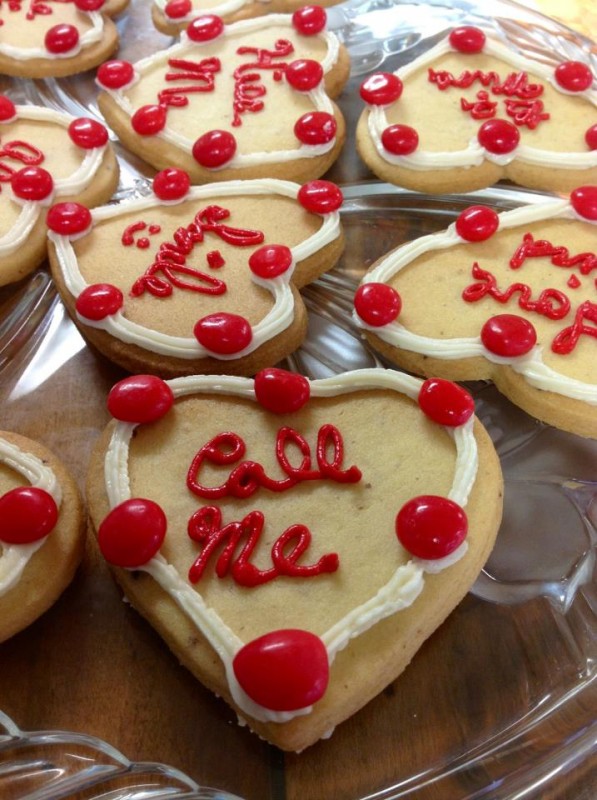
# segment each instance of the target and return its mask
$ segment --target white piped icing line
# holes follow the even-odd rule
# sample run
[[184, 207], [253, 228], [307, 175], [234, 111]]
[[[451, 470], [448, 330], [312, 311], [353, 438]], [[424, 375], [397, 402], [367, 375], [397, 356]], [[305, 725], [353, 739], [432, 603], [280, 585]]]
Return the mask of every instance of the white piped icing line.
[[[98, 322], [79, 317], [85, 325], [103, 330], [119, 340], [159, 354], [184, 359], [194, 359], [210, 356], [223, 360], [242, 358], [288, 328], [294, 319], [294, 300], [290, 284], [294, 265], [317, 252], [340, 235], [340, 214], [336, 211], [323, 215], [323, 222], [318, 231], [291, 249], [292, 265], [285, 273], [273, 279], [261, 280], [252, 274], [252, 280], [273, 294], [274, 304], [264, 318], [252, 327], [252, 340], [245, 348], [229, 355], [212, 352], [203, 346], [193, 337], [182, 337], [165, 334], [140, 325], [127, 319], [122, 310]], [[211, 185], [193, 186], [183, 200], [188, 201], [207, 199], [216, 193], [220, 197], [270, 195], [275, 194], [295, 199], [300, 186], [292, 182], [273, 179], [259, 179], [250, 181], [229, 181]], [[50, 231], [49, 236], [56, 248], [56, 253], [68, 291], [76, 298], [88, 286], [80, 271], [71, 238]], [[161, 202], [154, 196], [91, 210], [93, 224], [114, 218], [124, 213], [145, 211], [158, 206]]]
[[[369, 105], [368, 130], [378, 155], [388, 163], [413, 170], [426, 171], [432, 169], [451, 169], [455, 167], [470, 167], [479, 166], [486, 160], [501, 166], [505, 166], [515, 160], [542, 167], [557, 169], [588, 169], [597, 167], [597, 151], [575, 152], [556, 152], [537, 148], [521, 143], [512, 151], [505, 154], [494, 154], [485, 149], [474, 136], [463, 150], [440, 152], [425, 151], [418, 149], [407, 155], [395, 155], [386, 150], [382, 143], [382, 133], [389, 125], [385, 106]], [[560, 93], [583, 97], [597, 107], [597, 91], [590, 89], [580, 92], [569, 92], [556, 83], [553, 68], [526, 58], [488, 37], [483, 48], [483, 54], [496, 57], [518, 69], [530, 72], [549, 83]], [[394, 73], [404, 82], [415, 72], [422, 68], [429, 68], [442, 56], [455, 51], [446, 37], [426, 53]], [[401, 97], [396, 102], [401, 103]]]
[[[31, 486], [44, 490], [50, 494], [59, 509], [61, 502], [61, 491], [54, 472], [35, 455], [24, 452], [20, 448], [0, 437], [0, 462], [23, 476]], [[37, 550], [42, 547], [47, 538], [47, 536], [34, 542], [27, 544], [0, 544], [0, 596], [5, 594], [18, 583], [27, 564]]]
[[[193, 588], [159, 552], [146, 564], [139, 568], [151, 575], [206, 637], [223, 662], [233, 700], [245, 713], [261, 721], [285, 722], [297, 716], [310, 713], [312, 706], [289, 712], [276, 712], [257, 704], [243, 691], [234, 674], [233, 659], [244, 644]], [[414, 558], [398, 568], [387, 583], [370, 599], [354, 609], [321, 636], [331, 665], [337, 653], [345, 647], [351, 639], [363, 633], [381, 620], [412, 605], [423, 589], [425, 572], [435, 573], [449, 567], [465, 555], [468, 546], [465, 540], [451, 555], [433, 562]], [[310, 382], [310, 398], [322, 398], [348, 394], [361, 390], [387, 389], [406, 395], [416, 403], [423, 381], [391, 370], [365, 369]], [[137, 424], [117, 421], [108, 446], [104, 464], [104, 480], [111, 509], [130, 498], [131, 494], [128, 466], [130, 442]], [[476, 478], [478, 463], [477, 446], [473, 431], [474, 418], [457, 428], [444, 428], [453, 439], [456, 452], [453, 480], [447, 497], [464, 508]], [[192, 376], [167, 381], [176, 399], [199, 393], [232, 395], [256, 401], [252, 379], [227, 376]]]
[[101, 41], [104, 34], [104, 20], [100, 11], [82, 11], [78, 9], [79, 13], [88, 17], [92, 26], [80, 36], [76, 47], [64, 53], [52, 53], [44, 47], [34, 46], [25, 48], [12, 45], [6, 42], [0, 42], [0, 53], [16, 61], [26, 61], [36, 59], [45, 59], [49, 60], [69, 58], [76, 56], [83, 50]]
[[[539, 389], [552, 392], [593, 405], [597, 405], [597, 386], [560, 374], [544, 363], [540, 346], [536, 345], [528, 354], [516, 357], [503, 357], [490, 352], [483, 344], [480, 337], [439, 339], [419, 335], [411, 332], [396, 320], [384, 326], [377, 327], [367, 324], [353, 309], [353, 319], [360, 328], [370, 331], [393, 346], [421, 354], [432, 354], [434, 358], [448, 360], [476, 357], [480, 356], [496, 364], [507, 366], [523, 376], [529, 384]], [[444, 250], [465, 242], [457, 233], [453, 222], [444, 232], [421, 237], [391, 253], [363, 278], [361, 285], [369, 283], [388, 283], [392, 278], [422, 255], [437, 250]], [[499, 229], [525, 226], [540, 221], [552, 219], [578, 219], [587, 224], [595, 224], [577, 214], [568, 200], [552, 199], [499, 214]]]

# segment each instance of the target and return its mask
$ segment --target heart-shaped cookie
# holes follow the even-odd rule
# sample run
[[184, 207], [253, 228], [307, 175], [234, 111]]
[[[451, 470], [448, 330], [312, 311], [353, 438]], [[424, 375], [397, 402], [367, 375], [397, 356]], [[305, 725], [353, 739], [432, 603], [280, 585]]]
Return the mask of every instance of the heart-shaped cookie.
[[543, 190], [570, 191], [583, 183], [597, 183], [597, 92], [594, 88], [595, 76], [587, 63], [574, 61], [560, 62], [555, 68], [529, 59], [477, 28], [463, 27], [454, 30], [422, 56], [393, 73], [377, 73], [364, 80], [360, 94], [368, 105], [358, 122], [357, 146], [364, 161], [380, 178], [417, 191], [458, 192], [487, 187], [504, 177], [524, 186]]
[[265, 369], [254, 378], [195, 376], [164, 382], [152, 376], [133, 376], [114, 386], [107, 403], [114, 417], [94, 452], [87, 483], [91, 521], [101, 548], [132, 603], [149, 619], [184, 664], [213, 691], [224, 697], [257, 733], [284, 749], [300, 750], [324, 736], [373, 697], [404, 669], [418, 648], [463, 597], [490, 553], [501, 515], [501, 474], [497, 456], [483, 427], [474, 419], [472, 398], [458, 386], [442, 380], [423, 381], [387, 369], [363, 370], [315, 381], [277, 369]]
[[439, 376], [455, 380], [492, 379], [506, 396], [529, 413], [557, 427], [589, 437], [597, 438], [597, 332], [596, 255], [597, 187], [586, 186], [576, 189], [568, 199], [543, 198], [533, 204], [500, 214], [486, 206], [470, 206], [446, 231], [417, 239], [388, 254], [369, 269], [355, 297], [355, 319], [371, 344], [392, 361], [417, 374]]
[[50, 254], [53, 275], [65, 303], [85, 337], [111, 359], [132, 371], [152, 371], [164, 376], [211, 372], [252, 375], [263, 366], [274, 364], [298, 347], [306, 332], [306, 310], [297, 289], [333, 266], [344, 247], [339, 215], [343, 195], [333, 183], [319, 180], [300, 186], [294, 183], [272, 180], [236, 181], [190, 188], [188, 175], [172, 168], [157, 174], [150, 197], [90, 210], [76, 204], [56, 204], [48, 213], [51, 243]]
[[118, 33], [115, 25], [108, 15], [119, 12], [127, 4], [117, 0], [11, 0], [0, 5], [0, 72], [11, 76], [33, 78], [62, 77], [85, 71], [100, 64], [118, 47]]
[[100, 109], [125, 146], [159, 169], [174, 166], [186, 170], [194, 183], [239, 178], [275, 177], [303, 182], [321, 176], [338, 157], [345, 137], [343, 116], [330, 98], [338, 95], [349, 75], [348, 53], [334, 34], [325, 31], [325, 10], [308, 7], [289, 15], [276, 14], [226, 25], [215, 15], [200, 16], [191, 22], [179, 42], [134, 64], [123, 61], [109, 61], [98, 69], [97, 81], [104, 90], [98, 97]]
[[22, 436], [12, 433], [0, 432], [0, 643], [30, 624], [51, 606], [71, 580], [83, 553], [85, 518], [83, 507], [75, 482], [62, 463], [45, 447]]
[[45, 108], [13, 104], [7, 96], [0, 95], [0, 286], [19, 280], [34, 269], [46, 257], [47, 241], [45, 218], [48, 206], [57, 200], [77, 199], [91, 206], [108, 200], [117, 186], [119, 172], [117, 162], [108, 140], [108, 132], [103, 124], [88, 118], [77, 118]]

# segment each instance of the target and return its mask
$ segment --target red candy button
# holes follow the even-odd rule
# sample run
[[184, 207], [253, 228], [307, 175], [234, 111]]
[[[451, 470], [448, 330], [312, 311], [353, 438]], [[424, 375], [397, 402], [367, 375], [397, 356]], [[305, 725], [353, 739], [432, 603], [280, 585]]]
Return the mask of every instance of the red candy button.
[[333, 140], [336, 134], [337, 124], [333, 115], [326, 112], [318, 111], [308, 112], [300, 117], [295, 124], [294, 128], [294, 132], [297, 138], [301, 142], [308, 145], [320, 145], [328, 143]]
[[216, 38], [222, 34], [224, 30], [224, 22], [218, 15], [203, 15], [193, 20], [187, 27], [186, 32], [190, 40], [194, 42], [204, 42], [212, 40]]
[[571, 193], [570, 198], [571, 203], [575, 211], [581, 216], [591, 221], [597, 221], [597, 186], [584, 186], [576, 189]]
[[141, 424], [151, 422], [161, 418], [170, 410], [174, 401], [174, 395], [169, 385], [159, 377], [150, 375], [136, 375], [124, 379], [114, 385], [109, 393], [107, 401], [108, 409], [114, 418], [121, 421]]
[[254, 387], [256, 398], [260, 405], [269, 411], [279, 414], [296, 412], [306, 404], [310, 396], [310, 383], [304, 376], [277, 368], [268, 368], [256, 373], [254, 380]]
[[74, 0], [75, 5], [78, 10], [85, 12], [91, 12], [98, 11], [104, 4], [106, 0]]
[[250, 324], [243, 316], [223, 312], [209, 315], [198, 320], [194, 327], [194, 334], [198, 342], [207, 349], [219, 355], [232, 355], [241, 351], [250, 344], [252, 337], [252, 329]]
[[261, 247], [252, 253], [249, 259], [249, 266], [252, 272], [257, 276], [264, 279], [272, 279], [286, 272], [292, 266], [292, 252], [286, 245], [270, 244]]
[[58, 517], [58, 511], [55, 501], [49, 493], [42, 489], [35, 487], [17, 487], [0, 496], [0, 540], [6, 544], [27, 544], [37, 541], [50, 533], [56, 525]]
[[159, 105], [146, 105], [139, 108], [131, 117], [131, 124], [135, 132], [142, 136], [152, 136], [162, 131], [166, 124], [167, 110], [165, 106]]
[[407, 155], [413, 152], [417, 149], [419, 142], [418, 132], [410, 126], [399, 124], [395, 124], [383, 129], [381, 136], [381, 142], [386, 151], [394, 155]]
[[12, 120], [16, 115], [16, 108], [13, 102], [9, 98], [4, 95], [0, 95], [0, 122], [4, 122]]
[[297, 194], [297, 198], [301, 205], [309, 212], [322, 214], [335, 212], [342, 206], [343, 200], [343, 196], [342, 192], [338, 186], [330, 181], [322, 180], [314, 180], [301, 186]]
[[157, 173], [154, 178], [153, 183], [153, 190], [155, 194], [160, 200], [167, 201], [179, 200], [186, 196], [190, 188], [190, 179], [188, 174], [183, 170], [176, 168], [167, 168]]
[[585, 140], [590, 150], [597, 150], [597, 123], [586, 130], [585, 136]]
[[290, 86], [296, 90], [302, 92], [307, 92], [317, 87], [322, 81], [324, 74], [322, 65], [318, 61], [307, 59], [300, 59], [290, 63], [285, 70], [285, 77]]
[[131, 62], [120, 60], [112, 60], [106, 62], [99, 67], [97, 73], [97, 81], [102, 87], [110, 89], [119, 89], [131, 83], [134, 77], [134, 68]]
[[44, 41], [46, 49], [51, 53], [56, 54], [63, 54], [75, 49], [79, 42], [79, 33], [76, 27], [70, 24], [64, 23], [51, 27], [46, 33]]
[[34, 166], [28, 166], [14, 173], [11, 178], [11, 187], [15, 196], [23, 200], [28, 201], [38, 202], [47, 198], [52, 194], [54, 186], [53, 180], [51, 174], [46, 170], [40, 167]]
[[149, 562], [158, 552], [165, 537], [167, 526], [166, 516], [161, 507], [153, 501], [141, 498], [132, 498], [118, 505], [105, 517], [98, 530], [98, 543], [104, 558], [111, 564], [125, 568], [137, 568]]
[[236, 151], [237, 145], [235, 137], [229, 132], [222, 130], [213, 130], [204, 134], [195, 141], [192, 150], [192, 155], [200, 166], [211, 169], [218, 168], [229, 162], [233, 157]]
[[191, 0], [169, 0], [165, 6], [164, 11], [166, 16], [172, 19], [179, 19], [188, 15], [192, 10], [192, 4]]
[[466, 514], [459, 505], [446, 497], [430, 495], [423, 495], [411, 499], [401, 509], [396, 518], [396, 534], [402, 545], [414, 556], [425, 560], [442, 558], [454, 552], [466, 537], [468, 526]]
[[402, 305], [400, 296], [394, 288], [384, 283], [367, 283], [360, 286], [355, 293], [354, 304], [358, 316], [367, 324], [374, 327], [382, 327], [392, 322], [398, 317]]
[[570, 92], [581, 92], [590, 88], [593, 82], [593, 76], [590, 68], [585, 63], [576, 61], [569, 61], [559, 64], [554, 73], [556, 83], [562, 88]]
[[68, 130], [69, 135], [74, 144], [83, 149], [93, 149], [99, 147], [103, 147], [108, 141], [108, 132], [105, 126], [98, 121], [88, 118], [79, 118], [70, 123]]
[[304, 6], [293, 13], [292, 18], [293, 25], [299, 34], [308, 36], [317, 34], [324, 30], [327, 22], [327, 16], [325, 10], [319, 6]]
[[537, 335], [534, 326], [526, 319], [518, 315], [502, 314], [490, 318], [484, 325], [481, 331], [481, 340], [483, 344], [490, 352], [503, 357], [517, 357], [527, 353], [536, 345]]
[[76, 301], [76, 309], [80, 316], [86, 319], [97, 321], [102, 320], [109, 316], [114, 314], [122, 308], [124, 301], [123, 295], [120, 289], [111, 284], [100, 284], [91, 285], [87, 287], [81, 292]]
[[461, 426], [473, 415], [475, 408], [473, 398], [465, 389], [450, 381], [437, 378], [431, 378], [423, 382], [418, 398], [418, 402], [421, 409], [428, 417], [438, 424], [453, 427]]
[[518, 145], [520, 140], [520, 133], [518, 129], [514, 124], [502, 119], [489, 119], [480, 126], [478, 133], [478, 140], [482, 147], [492, 154], [501, 155], [512, 152]]
[[472, 54], [481, 52], [485, 44], [486, 37], [483, 31], [477, 28], [469, 26], [464, 26], [452, 30], [449, 36], [450, 45], [459, 52], [466, 54]]
[[90, 227], [92, 222], [91, 212], [84, 206], [75, 202], [64, 202], [56, 204], [49, 209], [46, 219], [46, 223], [49, 229], [58, 234], [67, 236], [82, 233]]
[[470, 242], [478, 242], [487, 240], [497, 231], [499, 224], [499, 219], [498, 215], [494, 210], [484, 206], [471, 206], [461, 212], [455, 223], [456, 231], [461, 238]]
[[391, 73], [377, 73], [367, 78], [361, 85], [360, 90], [360, 95], [363, 100], [370, 105], [385, 106], [397, 101], [403, 92], [403, 83], [399, 77]]
[[253, 701], [266, 708], [276, 711], [292, 711], [310, 706], [324, 696], [329, 680], [329, 666], [326, 648], [319, 637], [307, 631], [295, 629], [273, 631], [252, 641], [240, 649], [233, 661], [234, 674], [243, 690]]

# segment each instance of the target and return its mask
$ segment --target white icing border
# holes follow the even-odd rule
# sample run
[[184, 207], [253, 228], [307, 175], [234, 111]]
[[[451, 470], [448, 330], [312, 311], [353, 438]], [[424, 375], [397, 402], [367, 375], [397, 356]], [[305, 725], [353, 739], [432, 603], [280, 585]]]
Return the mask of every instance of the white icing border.
[[17, 61], [26, 61], [35, 59], [56, 60], [75, 57], [83, 50], [101, 41], [104, 33], [104, 23], [103, 16], [100, 11], [84, 11], [77, 9], [78, 13], [86, 15], [93, 26], [80, 36], [77, 46], [65, 53], [51, 53], [44, 47], [37, 47], [25, 48], [14, 46], [5, 42], [0, 42], [0, 54]]
[[[310, 713], [312, 706], [293, 712], [275, 712], [257, 704], [246, 695], [235, 678], [232, 664], [236, 653], [244, 644], [193, 588], [159, 552], [148, 564], [140, 568], [152, 576], [204, 634], [223, 662], [230, 690], [235, 702], [244, 712], [261, 721], [285, 722], [297, 716]], [[423, 589], [425, 572], [435, 573], [447, 568], [465, 555], [469, 545], [465, 541], [455, 552], [443, 559], [429, 562], [416, 558], [399, 567], [391, 578], [374, 596], [340, 620], [321, 636], [331, 665], [336, 654], [345, 647], [351, 639], [363, 633], [381, 620], [411, 605]], [[368, 389], [388, 389], [404, 394], [416, 403], [423, 381], [393, 370], [363, 369], [324, 379], [310, 381], [311, 398], [331, 397]], [[137, 424], [117, 421], [105, 455], [104, 476], [110, 509], [130, 498], [131, 494], [128, 470], [129, 444]], [[478, 465], [477, 446], [473, 431], [474, 416], [458, 428], [444, 428], [454, 440], [456, 455], [453, 481], [448, 497], [464, 508], [475, 482]], [[176, 398], [198, 393], [234, 395], [256, 401], [252, 379], [227, 376], [192, 376], [167, 381]]]
[[[553, 152], [521, 144], [511, 152], [503, 155], [494, 154], [484, 149], [475, 136], [469, 141], [466, 149], [449, 152], [435, 152], [416, 150], [412, 154], [402, 156], [389, 153], [383, 146], [381, 140], [382, 133], [389, 124], [386, 113], [387, 106], [368, 105], [368, 130], [377, 153], [384, 161], [393, 165], [419, 171], [472, 167], [481, 165], [486, 160], [504, 167], [515, 159], [529, 164], [555, 169], [588, 169], [597, 167], [597, 151], [590, 151], [574, 153]], [[487, 37], [482, 53], [501, 60], [520, 70], [533, 73], [563, 94], [583, 97], [597, 107], [597, 91], [590, 89], [580, 92], [567, 92], [554, 81], [554, 69], [519, 55], [500, 43]], [[457, 52], [451, 47], [448, 36], [429, 51], [394, 73], [404, 82], [417, 70], [431, 66], [438, 58], [448, 53]], [[409, 90], [405, 83], [405, 91]]]
[[[252, 327], [252, 340], [243, 350], [229, 355], [214, 353], [204, 347], [193, 337], [183, 337], [168, 335], [142, 326], [127, 319], [122, 311], [97, 322], [79, 316], [83, 324], [103, 330], [122, 342], [136, 345], [146, 350], [166, 356], [190, 360], [209, 356], [226, 361], [244, 357], [289, 327], [294, 319], [294, 299], [291, 287], [291, 279], [295, 264], [308, 258], [340, 235], [340, 214], [336, 211], [323, 215], [322, 227], [308, 238], [291, 249], [292, 265], [285, 273], [273, 279], [263, 280], [251, 274], [252, 280], [270, 292], [274, 299], [274, 305], [262, 320]], [[192, 187], [182, 202], [204, 199], [214, 196], [236, 196], [278, 194], [284, 197], [296, 199], [300, 184], [273, 179], [257, 179], [250, 181], [231, 181]], [[57, 259], [68, 291], [75, 299], [88, 285], [80, 272], [75, 252], [70, 238], [50, 232], [49, 237], [56, 247]], [[160, 205], [160, 201], [153, 196], [137, 200], [124, 201], [117, 205], [106, 206], [91, 210], [93, 223], [114, 218], [132, 211], [140, 212]]]
[[[499, 357], [485, 348], [480, 337], [466, 338], [436, 339], [412, 333], [397, 320], [380, 327], [368, 325], [353, 309], [353, 319], [358, 327], [372, 332], [392, 346], [444, 360], [462, 359], [480, 356], [495, 364], [507, 366], [523, 376], [530, 385], [538, 389], [552, 392], [593, 405], [597, 405], [597, 384], [590, 384], [562, 375], [546, 365], [542, 359], [542, 348], [536, 345], [528, 354], [513, 358]], [[454, 223], [443, 232], [420, 237], [390, 253], [362, 279], [361, 285], [374, 282], [386, 283], [412, 262], [424, 254], [467, 243], [457, 234]], [[528, 206], [501, 213], [499, 217], [499, 230], [523, 226], [539, 221], [551, 219], [575, 219], [588, 224], [595, 224], [577, 215], [568, 200], [549, 199]]]

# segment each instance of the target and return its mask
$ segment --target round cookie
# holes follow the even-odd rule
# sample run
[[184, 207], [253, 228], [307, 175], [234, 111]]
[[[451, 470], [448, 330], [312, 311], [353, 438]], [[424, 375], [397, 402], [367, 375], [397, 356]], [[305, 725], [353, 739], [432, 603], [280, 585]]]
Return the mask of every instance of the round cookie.
[[9, 638], [33, 622], [51, 606], [70, 582], [83, 553], [85, 517], [83, 505], [75, 482], [60, 460], [43, 446], [22, 436], [7, 432], [0, 432], [0, 642]]

